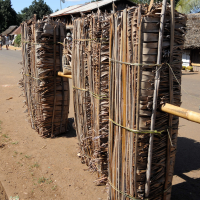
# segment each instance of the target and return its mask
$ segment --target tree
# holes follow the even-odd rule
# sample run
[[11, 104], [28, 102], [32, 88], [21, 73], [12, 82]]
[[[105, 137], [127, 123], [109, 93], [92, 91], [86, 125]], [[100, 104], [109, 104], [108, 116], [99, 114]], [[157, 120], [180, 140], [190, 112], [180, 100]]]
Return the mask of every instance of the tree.
[[26, 6], [23, 10], [22, 9], [20, 14], [19, 12], [19, 15], [22, 20], [23, 21], [28, 20], [33, 17], [34, 13], [35, 14], [37, 15], [37, 19], [42, 19], [43, 17], [43, 16], [51, 14], [53, 12], [51, 8], [43, 1], [45, 0], [34, 0], [30, 6], [27, 8]]
[[198, 0], [180, 0], [177, 4], [176, 8], [178, 12], [180, 12], [186, 14], [192, 13], [196, 13], [200, 12], [200, 1]]
[[18, 25], [17, 19], [17, 15], [16, 11], [12, 8], [11, 1], [12, 0], [0, 0], [0, 33], [6, 30], [9, 26], [14, 25]]

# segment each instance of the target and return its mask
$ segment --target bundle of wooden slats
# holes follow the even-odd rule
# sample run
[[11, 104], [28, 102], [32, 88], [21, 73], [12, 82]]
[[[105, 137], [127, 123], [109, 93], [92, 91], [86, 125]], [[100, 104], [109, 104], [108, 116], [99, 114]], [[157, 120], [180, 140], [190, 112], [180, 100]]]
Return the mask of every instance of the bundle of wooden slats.
[[[113, 200], [126, 199], [170, 199], [177, 142], [178, 126], [179, 121], [178, 117], [169, 115], [159, 110], [160, 105], [167, 102], [180, 106], [181, 102], [181, 95], [180, 90], [182, 62], [181, 58], [184, 39], [184, 29], [186, 21], [185, 15], [175, 12], [174, 14], [169, 5], [163, 4], [154, 4], [149, 8], [139, 6], [126, 9], [121, 13], [117, 13], [111, 16], [110, 37], [109, 100], [110, 104], [109, 113], [110, 120], [109, 127], [109, 199]], [[150, 9], [149, 13], [146, 9]]]
[[69, 105], [69, 85], [68, 78], [58, 77], [56, 72], [62, 70], [62, 45], [65, 35], [65, 25], [58, 21], [53, 21], [49, 19], [37, 21], [33, 19], [21, 24], [22, 28], [22, 45], [23, 67], [22, 73], [23, 77], [20, 82], [23, 87], [29, 114], [31, 119], [32, 128], [36, 129], [41, 136], [46, 137], [53, 137], [61, 133], [66, 132], [67, 128]]
[[87, 17], [83, 17], [74, 21], [73, 40], [72, 65], [73, 67], [72, 71], [73, 79], [75, 120], [76, 128], [80, 146], [80, 154], [82, 161], [89, 166], [91, 170], [98, 172], [98, 180], [97, 184], [101, 184], [107, 182], [107, 169], [108, 171], [107, 162], [108, 140], [108, 122], [109, 118], [108, 87], [109, 61], [109, 39], [110, 19], [108, 13], [101, 14], [100, 11], [97, 13], [88, 15]]

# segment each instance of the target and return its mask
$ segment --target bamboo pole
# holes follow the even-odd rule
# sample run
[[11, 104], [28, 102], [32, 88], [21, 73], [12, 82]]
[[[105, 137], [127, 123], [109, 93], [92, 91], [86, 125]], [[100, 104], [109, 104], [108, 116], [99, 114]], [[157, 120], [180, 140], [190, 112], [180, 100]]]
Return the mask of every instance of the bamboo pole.
[[65, 77], [71, 79], [72, 79], [72, 75], [64, 75], [63, 72], [59, 71], [58, 73], [57, 71], [57, 76]]
[[188, 120], [191, 121], [198, 123], [200, 123], [200, 113], [195, 112], [190, 110], [184, 109], [186, 108], [181, 108], [177, 106], [175, 106], [167, 103], [161, 106], [161, 111], [174, 115], [176, 115], [177, 116]]
[[[150, 134], [149, 147], [148, 154], [148, 158], [146, 176], [145, 193], [145, 197], [149, 197], [150, 187], [151, 172], [152, 162], [153, 144], [154, 136], [153, 134]], [[154, 86], [155, 88], [153, 96], [153, 106], [151, 120], [151, 127], [150, 125], [151, 130], [154, 130], [155, 128], [156, 115], [157, 105], [157, 100], [159, 87], [160, 79], [160, 69], [158, 66], [156, 69], [155, 83]], [[164, 24], [164, 19], [165, 15], [166, 7], [167, 0], [163, 0], [162, 7], [160, 23], [159, 36], [158, 47], [157, 64], [161, 64], [162, 54], [162, 44], [163, 40]]]
[[195, 66], [200, 67], [200, 64], [196, 63], [191, 63], [192, 66]]

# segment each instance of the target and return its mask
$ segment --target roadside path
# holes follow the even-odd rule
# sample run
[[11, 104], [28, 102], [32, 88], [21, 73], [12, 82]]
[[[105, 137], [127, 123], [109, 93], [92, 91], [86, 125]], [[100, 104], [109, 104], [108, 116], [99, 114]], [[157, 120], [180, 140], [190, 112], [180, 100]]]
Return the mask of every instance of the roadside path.
[[[87, 166], [82, 164], [80, 160], [77, 156], [78, 150], [78, 140], [74, 131], [53, 139], [48, 138], [46, 139], [41, 138], [31, 127], [27, 115], [26, 109], [23, 102], [25, 100], [19, 87], [18, 82], [21, 77], [20, 71], [21, 65], [17, 64], [21, 61], [21, 51], [8, 51], [3, 49], [0, 53], [0, 119], [1, 123], [0, 138], [0, 181], [4, 187], [9, 197], [19, 196], [20, 200], [70, 200], [74, 199], [87, 200], [104, 200], [108, 197], [105, 191], [105, 186], [95, 186], [94, 179], [95, 181], [96, 176], [87, 171]], [[73, 112], [72, 99], [71, 101], [69, 117], [73, 117]]]

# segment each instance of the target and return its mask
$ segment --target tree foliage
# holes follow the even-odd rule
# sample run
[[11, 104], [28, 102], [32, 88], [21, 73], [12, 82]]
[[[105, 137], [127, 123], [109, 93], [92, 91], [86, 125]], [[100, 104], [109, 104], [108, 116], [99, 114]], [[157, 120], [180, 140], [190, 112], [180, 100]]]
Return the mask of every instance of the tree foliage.
[[42, 19], [43, 17], [43, 16], [51, 14], [53, 12], [51, 8], [43, 1], [45, 0], [34, 0], [30, 6], [27, 8], [26, 6], [23, 10], [22, 9], [20, 14], [19, 12], [19, 16], [22, 21], [28, 20], [28, 19], [32, 18], [35, 13], [37, 15], [37, 19]]
[[18, 34], [15, 39], [14, 42], [14, 46], [15, 46], [19, 47], [21, 44], [21, 34]]
[[14, 25], [18, 25], [18, 21], [16, 20], [18, 20], [16, 11], [12, 8], [11, 1], [12, 0], [0, 0], [0, 33], [6, 30], [9, 26]]
[[200, 1], [198, 0], [180, 0], [177, 4], [176, 8], [177, 10], [178, 11], [185, 14], [193, 13], [197, 13], [200, 12]]

